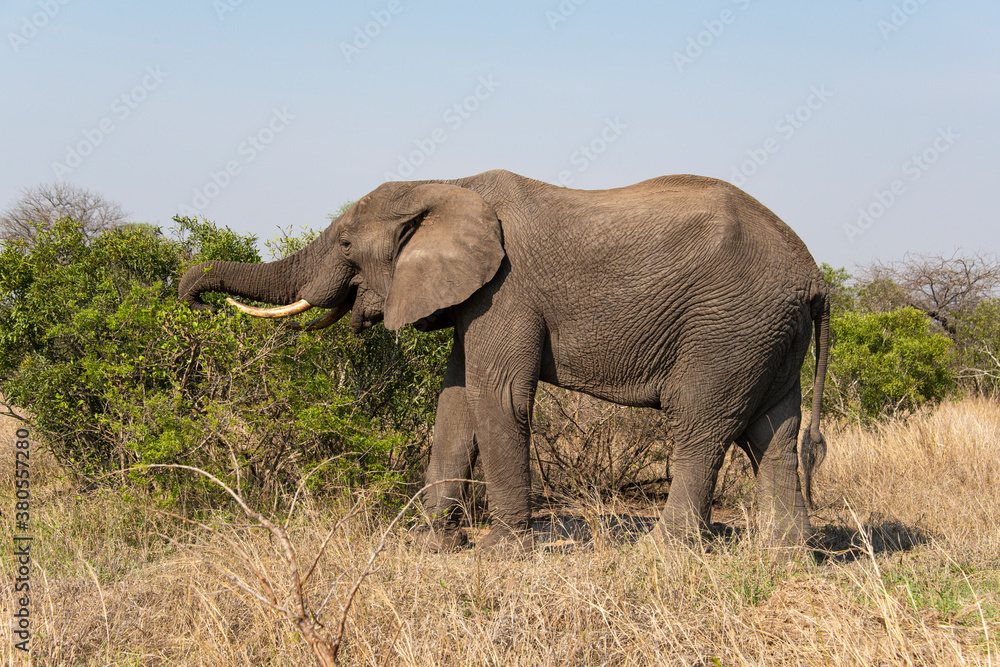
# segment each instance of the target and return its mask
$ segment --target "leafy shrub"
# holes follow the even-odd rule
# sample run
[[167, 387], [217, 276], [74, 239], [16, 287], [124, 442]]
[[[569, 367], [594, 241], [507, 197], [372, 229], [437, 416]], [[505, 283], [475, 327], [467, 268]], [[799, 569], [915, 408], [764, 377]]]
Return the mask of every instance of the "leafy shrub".
[[18, 239], [7, 242], [0, 256], [0, 329], [0, 367], [4, 395], [11, 401], [34, 412], [39, 427], [52, 434], [59, 453], [67, 463], [88, 461], [83, 467], [89, 471], [104, 467], [112, 452], [98, 444], [102, 410], [100, 395], [108, 372], [117, 372], [126, 382], [132, 362], [128, 358], [138, 340], [130, 335], [136, 328], [129, 320], [141, 295], [156, 303], [169, 296], [168, 279], [181, 265], [180, 246], [163, 238], [156, 229], [138, 224], [116, 228], [87, 243], [82, 226], [65, 218], [52, 227], [38, 230], [33, 247]]
[[993, 393], [1000, 391], [1000, 299], [994, 298], [981, 301], [971, 313], [960, 320], [957, 332], [962, 367], [961, 377], [971, 383], [977, 391]]
[[186, 239], [184, 244], [186, 253], [195, 264], [206, 261], [219, 260], [253, 263], [261, 263], [261, 258], [256, 248], [256, 235], [239, 235], [228, 228], [220, 229], [210, 221], [187, 217], [175, 216], [174, 221], [177, 226], [176, 231]]
[[[178, 463], [200, 466], [230, 479], [250, 496], [296, 485], [304, 472], [335, 456], [334, 464], [310, 477], [311, 483], [396, 483], [423, 457], [439, 383], [451, 339], [447, 332], [420, 336], [411, 328], [395, 334], [378, 327], [356, 338], [344, 322], [319, 332], [301, 333], [224, 308], [213, 314], [193, 311], [177, 301], [176, 284], [186, 267], [203, 260], [259, 261], [254, 239], [203, 221], [175, 217], [180, 240], [169, 239], [154, 227], [139, 224], [116, 228], [88, 241], [79, 225], [68, 219], [38, 233], [34, 246], [10, 240], [0, 253], [0, 389], [9, 402], [29, 410], [59, 460], [95, 484], [135, 464]], [[168, 474], [145, 475], [174, 494], [188, 495], [198, 486], [185, 474], [181, 484]]]
[[954, 374], [950, 367], [952, 342], [948, 336], [930, 331], [931, 320], [918, 310], [908, 307], [885, 313], [844, 312], [832, 317], [831, 326], [836, 333], [830, 365], [830, 379], [824, 399], [827, 407], [853, 418], [868, 421], [899, 412], [913, 411], [925, 403], [940, 401], [953, 386]]
[[845, 268], [835, 268], [826, 263], [821, 263], [819, 268], [825, 284], [830, 304], [831, 315], [856, 309], [858, 298], [857, 290], [852, 284], [853, 278]]

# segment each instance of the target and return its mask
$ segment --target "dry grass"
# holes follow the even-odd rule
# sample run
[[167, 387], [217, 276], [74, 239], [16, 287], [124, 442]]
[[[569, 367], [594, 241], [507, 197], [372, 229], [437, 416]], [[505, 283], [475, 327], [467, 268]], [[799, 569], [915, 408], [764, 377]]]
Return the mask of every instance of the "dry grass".
[[[526, 560], [485, 561], [473, 550], [451, 555], [422, 554], [406, 545], [401, 529], [394, 530], [348, 614], [341, 663], [363, 665], [996, 665], [1000, 657], [1000, 404], [971, 398], [870, 432], [851, 427], [825, 429], [831, 452], [817, 478], [817, 498], [826, 505], [813, 520], [823, 552], [817, 560], [802, 552], [790, 560], [759, 545], [751, 531], [733, 529], [697, 548], [654, 545], [627, 535], [628, 516], [612, 520], [616, 506], [600, 499], [581, 504], [567, 523], [538, 517], [539, 550]], [[243, 554], [215, 534], [187, 527], [144, 508], [154, 503], [138, 489], [81, 495], [55, 476], [55, 465], [34, 462], [35, 569], [32, 574], [33, 665], [309, 665], [314, 661], [295, 626], [237, 587], [227, 571], [256, 586], [245, 560], [258, 567], [282, 598], [287, 578], [279, 547], [265, 531], [219, 517], [215, 525]], [[347, 593], [378, 544], [388, 521], [363, 511], [350, 518], [332, 539], [308, 589], [313, 612], [334, 631]], [[306, 497], [288, 527], [303, 561], [310, 561], [326, 531], [350, 508]], [[10, 447], [4, 444], [2, 499], [5, 516], [12, 502]], [[14, 598], [9, 575], [3, 578], [0, 612], [9, 620]], [[4, 664], [21, 662], [5, 634], [0, 650]], [[575, 540], [567, 537], [568, 526], [580, 529]], [[161, 533], [191, 547], [182, 548], [163, 538]], [[736, 499], [731, 516], [746, 510]]]

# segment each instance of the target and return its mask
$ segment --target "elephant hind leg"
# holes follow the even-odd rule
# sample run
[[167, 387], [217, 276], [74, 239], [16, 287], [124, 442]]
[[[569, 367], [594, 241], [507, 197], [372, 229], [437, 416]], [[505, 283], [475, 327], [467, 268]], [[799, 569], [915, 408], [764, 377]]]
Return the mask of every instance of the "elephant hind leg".
[[749, 453], [757, 480], [761, 531], [768, 536], [773, 544], [802, 545], [808, 538], [811, 531], [798, 473], [797, 441], [801, 418], [801, 394], [797, 381], [792, 390], [763, 414], [749, 424], [737, 441]]
[[659, 537], [689, 540], [696, 537], [707, 527], [711, 517], [711, 505], [719, 471], [722, 466], [727, 447], [740, 427], [722, 419], [706, 419], [686, 424], [682, 429], [674, 428], [675, 449], [670, 462], [672, 478], [666, 505], [656, 528]]

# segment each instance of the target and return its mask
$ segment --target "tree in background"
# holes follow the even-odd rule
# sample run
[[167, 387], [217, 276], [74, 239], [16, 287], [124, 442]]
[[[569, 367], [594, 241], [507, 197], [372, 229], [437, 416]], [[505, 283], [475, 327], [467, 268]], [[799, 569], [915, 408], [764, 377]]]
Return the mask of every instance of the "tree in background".
[[856, 278], [846, 271], [823, 264], [821, 268], [831, 296], [832, 357], [825, 401], [827, 411], [865, 421], [910, 412], [927, 403], [934, 403], [959, 386], [981, 392], [1000, 390], [1000, 368], [997, 352], [1000, 347], [1000, 302], [996, 297], [1000, 284], [1000, 265], [992, 255], [965, 256], [957, 252], [950, 256], [912, 254], [897, 262], [876, 262], [859, 270]]
[[995, 394], [1000, 392], [1000, 298], [988, 298], [979, 302], [974, 309], [960, 320], [957, 326], [957, 337], [962, 343], [961, 356], [963, 364], [958, 376], [963, 380], [971, 384], [976, 391]]
[[[1000, 283], [1000, 264], [994, 256], [979, 254], [965, 257], [957, 251], [950, 256], [907, 254], [901, 262], [875, 262], [863, 271], [865, 287], [875, 292], [877, 287], [882, 287], [882, 293], [891, 292], [884, 300], [893, 307], [910, 306], [926, 313], [952, 335], [957, 334], [957, 320], [970, 315], [982, 301], [997, 294]], [[874, 307], [878, 302], [874, 300], [872, 310], [887, 310], [883, 307]]]
[[[907, 305], [926, 313], [953, 342], [955, 348], [952, 369], [963, 385], [976, 391], [995, 391], [1000, 388], [996, 348], [1000, 342], [997, 330], [997, 298], [1000, 294], [1000, 264], [992, 254], [965, 255], [957, 251], [948, 256], [909, 254], [900, 262], [875, 262], [863, 271], [864, 289], [868, 296], [880, 291], [883, 296], [889, 294], [896, 305]], [[869, 308], [877, 300], [869, 297]]]
[[0, 239], [7, 240], [22, 239], [32, 246], [39, 232], [52, 229], [59, 220], [72, 219], [77, 223], [84, 237], [88, 239], [126, 222], [128, 215], [118, 203], [106, 199], [101, 195], [61, 181], [21, 190], [21, 198], [0, 214]]

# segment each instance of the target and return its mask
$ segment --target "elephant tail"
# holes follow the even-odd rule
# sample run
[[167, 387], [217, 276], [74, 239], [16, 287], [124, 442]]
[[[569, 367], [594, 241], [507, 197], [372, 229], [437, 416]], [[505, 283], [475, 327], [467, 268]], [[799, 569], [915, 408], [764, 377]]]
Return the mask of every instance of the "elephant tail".
[[803, 484], [808, 511], [813, 511], [812, 484], [812, 471], [822, 463], [826, 455], [827, 448], [825, 440], [820, 432], [820, 416], [829, 352], [829, 328], [830, 308], [829, 299], [826, 294], [821, 294], [814, 303], [813, 316], [815, 331], [815, 350], [816, 364], [813, 385], [813, 399], [809, 426], [804, 432], [800, 448], [800, 466], [803, 473]]

